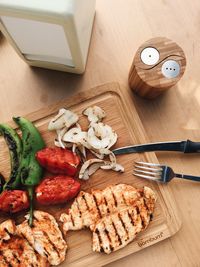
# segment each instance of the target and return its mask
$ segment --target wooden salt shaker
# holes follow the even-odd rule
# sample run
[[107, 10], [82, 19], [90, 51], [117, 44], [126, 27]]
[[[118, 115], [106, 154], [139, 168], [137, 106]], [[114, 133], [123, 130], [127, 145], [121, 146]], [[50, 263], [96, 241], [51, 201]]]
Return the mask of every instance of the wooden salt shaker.
[[186, 65], [186, 60], [185, 55], [182, 49], [173, 41], [164, 37], [157, 37], [147, 41], [142, 45], [138, 49], [134, 58], [129, 74], [129, 83], [130, 87], [134, 92], [143, 97], [151, 99], [156, 97], [177, 83], [180, 79], [184, 73]]

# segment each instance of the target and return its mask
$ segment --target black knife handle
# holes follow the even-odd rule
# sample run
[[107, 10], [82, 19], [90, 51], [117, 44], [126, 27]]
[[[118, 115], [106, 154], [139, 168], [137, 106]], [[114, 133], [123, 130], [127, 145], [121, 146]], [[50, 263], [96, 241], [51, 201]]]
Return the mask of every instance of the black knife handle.
[[183, 147], [183, 152], [186, 153], [191, 153], [200, 152], [200, 142], [195, 142], [188, 140], [184, 142]]

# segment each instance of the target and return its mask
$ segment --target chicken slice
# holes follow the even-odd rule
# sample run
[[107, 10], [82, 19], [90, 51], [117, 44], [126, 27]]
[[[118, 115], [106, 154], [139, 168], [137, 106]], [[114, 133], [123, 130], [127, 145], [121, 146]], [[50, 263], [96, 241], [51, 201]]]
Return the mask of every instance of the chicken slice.
[[139, 214], [137, 213], [137, 209], [134, 207], [128, 207], [118, 212], [108, 215], [103, 218], [97, 223], [93, 232], [93, 251], [98, 252], [104, 252], [108, 254], [119, 249], [124, 247], [134, 239], [139, 232], [143, 230], [142, 221]]
[[13, 220], [8, 220], [0, 224], [0, 266], [4, 266], [11, 267], [9, 266], [18, 267], [30, 267], [28, 266], [36, 267], [44, 267], [49, 266], [48, 261], [47, 263], [46, 259], [41, 256], [36, 252], [34, 250], [27, 241], [27, 240], [20, 236], [16, 234], [16, 226]]
[[65, 260], [65, 258], [67, 247], [66, 243], [63, 238], [60, 230], [56, 221], [53, 216], [45, 212], [41, 211], [35, 211], [34, 216], [33, 227], [28, 226], [28, 220], [26, 220], [21, 224], [17, 226], [17, 233], [25, 238], [38, 254], [46, 258], [51, 265], [58, 265]]
[[7, 220], [0, 224], [0, 245], [1, 243], [2, 242], [8, 240], [11, 238], [11, 234], [12, 236], [15, 232], [16, 228], [14, 221], [9, 219], [10, 220]]

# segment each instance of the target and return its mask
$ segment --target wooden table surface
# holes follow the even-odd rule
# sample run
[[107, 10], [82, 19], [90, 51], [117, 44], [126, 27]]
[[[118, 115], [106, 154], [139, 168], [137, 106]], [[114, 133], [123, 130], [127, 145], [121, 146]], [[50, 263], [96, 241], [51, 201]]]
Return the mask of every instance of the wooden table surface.
[[[129, 100], [136, 105], [138, 112], [150, 141], [179, 140], [189, 139], [200, 142], [200, 5], [199, 0], [108, 0], [97, 0], [95, 21], [86, 72], [81, 76], [42, 69], [28, 67], [18, 56], [2, 36], [0, 38], [0, 121], [10, 120], [13, 114], [20, 115], [45, 107], [47, 104], [54, 103], [65, 97], [69, 97], [77, 92], [91, 88], [106, 82], [117, 81], [124, 85], [124, 90], [129, 90], [127, 80], [129, 70], [135, 52], [142, 43], [150, 38], [157, 36], [165, 36], [174, 40], [182, 47], [185, 52], [187, 60], [187, 66], [185, 74], [179, 83], [157, 99], [152, 101], [142, 99], [132, 94]], [[181, 230], [173, 237], [109, 265], [109, 267], [126, 267], [134, 265], [138, 267], [175, 266], [200, 266], [200, 184], [194, 182], [174, 180], [169, 185], [173, 191], [183, 222]], [[196, 175], [200, 175], [199, 155], [184, 155], [176, 153], [163, 153], [157, 153], [158, 161], [168, 164], [178, 172], [188, 173]]]

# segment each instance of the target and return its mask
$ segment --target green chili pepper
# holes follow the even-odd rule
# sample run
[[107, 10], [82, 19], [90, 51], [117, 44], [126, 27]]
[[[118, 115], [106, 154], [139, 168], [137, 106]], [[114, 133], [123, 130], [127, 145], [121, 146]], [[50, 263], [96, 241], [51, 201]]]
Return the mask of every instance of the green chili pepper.
[[22, 144], [21, 140], [16, 131], [6, 124], [0, 124], [0, 135], [4, 135], [3, 136], [8, 146], [10, 155], [11, 171], [9, 180], [5, 183], [4, 188], [5, 189], [13, 189], [17, 188], [20, 184], [20, 178], [17, 179], [17, 175], [19, 170], [21, 158], [22, 150]]
[[32, 225], [33, 217], [33, 196], [34, 186], [38, 184], [40, 181], [42, 177], [43, 171], [42, 167], [40, 166], [35, 157], [36, 152], [44, 148], [45, 144], [39, 132], [35, 126], [34, 127], [33, 123], [26, 119], [21, 117], [16, 117], [12, 119], [17, 123], [20, 128], [22, 132], [22, 145], [23, 147], [22, 152], [22, 156], [20, 166], [20, 168], [16, 180], [20, 179], [21, 183], [26, 186], [29, 194], [30, 202], [30, 208], [29, 225], [33, 226]]

